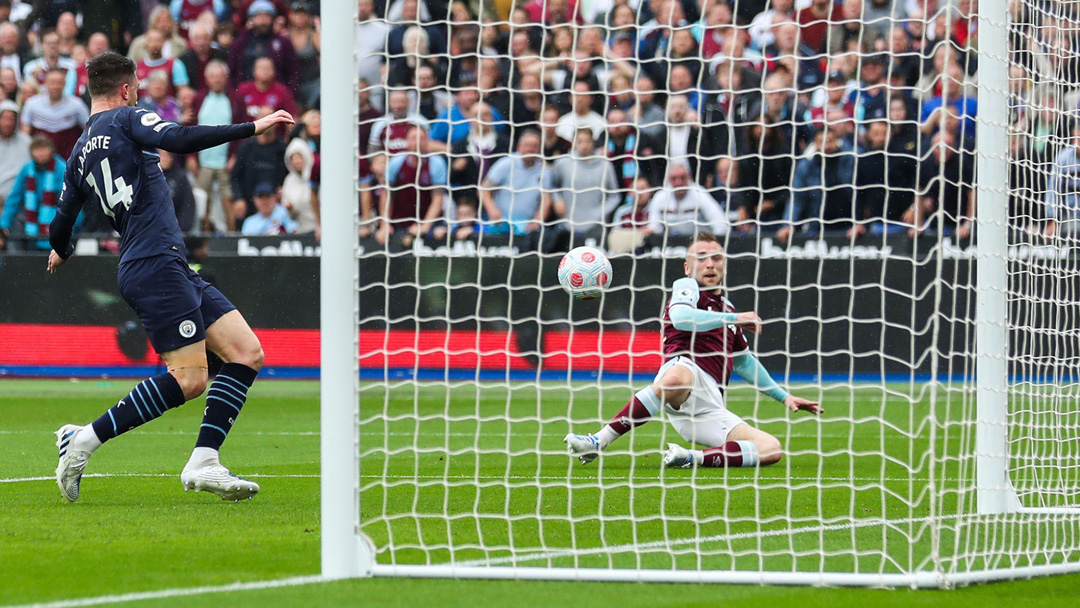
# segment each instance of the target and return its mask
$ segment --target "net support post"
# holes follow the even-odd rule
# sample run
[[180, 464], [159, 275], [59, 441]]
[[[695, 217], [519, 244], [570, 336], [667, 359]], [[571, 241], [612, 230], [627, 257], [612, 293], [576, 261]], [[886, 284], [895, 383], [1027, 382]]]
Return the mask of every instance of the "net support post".
[[1007, 420], [1008, 410], [1008, 203], [1008, 15], [1007, 0], [983, 0], [979, 5], [980, 35], [977, 140], [977, 231], [976, 351], [976, 463], [977, 509], [979, 514], [998, 514], [1016, 511], [1020, 506], [1008, 478]]
[[339, 128], [343, 125], [356, 125], [358, 108], [356, 85], [358, 74], [355, 48], [357, 3], [351, 0], [324, 0], [321, 14], [333, 17], [322, 20], [321, 92], [320, 111], [325, 130], [322, 140], [322, 177], [319, 197], [321, 204], [320, 315], [321, 543], [321, 573], [324, 578], [335, 579], [370, 576], [374, 563], [372, 546], [359, 532], [358, 367], [358, 266], [356, 253], [358, 194], [356, 184], [358, 131], [355, 127]]

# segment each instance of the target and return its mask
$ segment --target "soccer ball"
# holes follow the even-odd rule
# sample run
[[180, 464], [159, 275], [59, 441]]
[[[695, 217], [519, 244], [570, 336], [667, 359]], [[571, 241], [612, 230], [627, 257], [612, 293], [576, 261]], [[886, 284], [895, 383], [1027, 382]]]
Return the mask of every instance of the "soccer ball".
[[575, 298], [583, 300], [590, 300], [598, 298], [610, 282], [612, 275], [612, 267], [607, 257], [601, 250], [591, 247], [579, 247], [572, 250], [563, 257], [558, 268], [558, 278], [563, 288]]

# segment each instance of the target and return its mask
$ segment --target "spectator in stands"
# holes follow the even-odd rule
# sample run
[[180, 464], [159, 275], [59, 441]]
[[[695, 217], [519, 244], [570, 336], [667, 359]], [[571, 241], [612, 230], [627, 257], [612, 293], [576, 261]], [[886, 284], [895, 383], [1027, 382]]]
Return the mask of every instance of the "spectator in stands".
[[541, 126], [542, 156], [545, 162], [549, 165], [559, 158], [570, 153], [571, 143], [559, 136], [557, 130], [560, 113], [556, 107], [550, 105], [545, 107], [541, 115]]
[[66, 74], [61, 68], [48, 71], [45, 81], [45, 92], [26, 100], [21, 117], [23, 132], [33, 136], [42, 135], [52, 142], [56, 153], [63, 158], [68, 157], [74, 145], [80, 136], [89, 118], [88, 108], [76, 97], [64, 94]]
[[447, 113], [454, 106], [454, 98], [439, 86], [434, 71], [428, 66], [422, 66], [417, 69], [416, 90], [409, 90], [411, 113], [418, 114], [428, 121], [434, 121], [443, 113]]
[[109, 0], [83, 0], [82, 5], [82, 14], [81, 29], [83, 33], [99, 33], [104, 36], [107, 43], [107, 48], [123, 48], [128, 46], [134, 36], [143, 30], [142, 15], [136, 3], [129, 0], [124, 2], [117, 2]]
[[162, 53], [164, 39], [160, 31], [151, 29], [145, 36], [145, 55], [136, 62], [136, 75], [139, 81], [139, 93], [140, 97], [147, 93], [149, 74], [154, 71], [164, 71], [168, 77], [167, 82], [167, 92], [168, 96], [174, 96], [180, 88], [190, 86], [190, 80], [184, 63], [176, 59], [164, 57]]
[[914, 203], [904, 214], [903, 220], [911, 226], [910, 235], [929, 229], [942, 234], [956, 230], [958, 238], [966, 238], [970, 233], [970, 219], [974, 217], [974, 198], [973, 194], [975, 159], [974, 153], [959, 149], [956, 135], [946, 129], [941, 129], [932, 139], [930, 152], [922, 162], [919, 171], [919, 192]]
[[787, 242], [793, 233], [798, 232], [812, 236], [819, 235], [823, 228], [837, 226], [847, 229], [852, 218], [852, 207], [855, 159], [852, 149], [839, 137], [828, 128], [816, 130], [812, 145], [796, 163], [792, 189], [791, 203], [785, 213], [785, 225], [779, 229], [776, 236], [782, 242]]
[[360, 217], [359, 238], [364, 239], [369, 238], [378, 228], [378, 217], [377, 207], [383, 195], [382, 191], [386, 188], [385, 174], [386, 164], [386, 154], [379, 153], [371, 156], [369, 160], [369, 170], [366, 176], [360, 176]]
[[445, 34], [446, 30], [445, 26], [437, 25], [422, 25], [431, 20], [431, 15], [426, 9], [422, 15], [420, 9], [420, 2], [416, 0], [404, 0], [397, 5], [400, 9], [400, 15], [396, 18], [388, 18], [391, 29], [387, 38], [387, 51], [390, 56], [400, 56], [410, 53], [412, 48], [405, 42], [405, 35], [408, 30], [414, 27], [420, 27], [426, 36], [429, 52], [434, 55], [442, 55], [446, 53], [447, 49]]
[[228, 62], [233, 83], [238, 83], [254, 79], [255, 62], [260, 58], [267, 57], [273, 62], [278, 79], [295, 95], [299, 92], [300, 82], [299, 60], [290, 40], [286, 37], [273, 31], [273, 20], [277, 12], [273, 4], [268, 0], [254, 0], [248, 10], [248, 25], [236, 38], [230, 49]]
[[889, 43], [888, 49], [890, 57], [889, 75], [900, 75], [903, 79], [903, 86], [909, 88], [915, 86], [921, 75], [923, 59], [913, 46], [906, 30], [901, 25], [895, 25], [889, 29], [888, 39]]
[[664, 71], [654, 68], [654, 76], [658, 77], [661, 81], [666, 80], [670, 85], [669, 90], [674, 92], [687, 94], [691, 99], [692, 107], [698, 108], [694, 97], [688, 91], [696, 86], [702, 73], [703, 69], [700, 50], [698, 44], [689, 28], [679, 28], [673, 33], [669, 60], [665, 75]]
[[[500, 114], [509, 119], [513, 127], [511, 137], [516, 139], [524, 128], [538, 128], [541, 116], [544, 109], [544, 97], [540, 77], [535, 74], [523, 74], [518, 86], [512, 94], [510, 106], [507, 110], [510, 114], [505, 114], [500, 109]], [[496, 102], [494, 106], [499, 109]]]
[[374, 0], [358, 0], [358, 19], [356, 36], [359, 76], [369, 84], [382, 82], [381, 71], [387, 37], [390, 27], [383, 18], [374, 14]]
[[674, 95], [681, 95], [686, 97], [690, 109], [696, 113], [703, 109], [704, 101], [704, 94], [697, 88], [697, 77], [691, 73], [690, 69], [684, 64], [673, 64], [669, 72], [669, 77], [667, 89], [669, 96]]
[[[222, 231], [231, 230], [233, 226], [232, 209], [232, 194], [227, 166], [229, 155], [229, 144], [224, 144], [200, 151], [196, 156], [198, 165], [196, 185], [206, 193], [209, 199], [214, 200], [215, 184], [223, 213], [219, 221], [211, 221], [216, 216], [208, 204], [208, 211], [205, 218], [200, 218], [204, 230], [208, 230], [213, 226]], [[227, 73], [228, 67], [222, 60], [212, 60], [204, 69], [204, 80], [207, 87], [197, 93], [192, 105], [192, 124], [203, 125], [225, 125], [234, 123], [232, 105], [227, 93], [228, 79]], [[198, 35], [199, 27], [195, 26], [192, 31], [193, 38]]]
[[471, 200], [462, 200], [456, 204], [453, 220], [444, 223], [435, 227], [432, 232], [432, 238], [439, 241], [449, 236], [452, 241], [462, 241], [479, 234], [481, 229], [477, 212], [477, 205]]
[[275, 79], [275, 67], [273, 61], [266, 57], [255, 60], [253, 80], [239, 84], [232, 96], [234, 122], [243, 122], [253, 120], [264, 106], [276, 110], [282, 109], [295, 116], [299, 114], [292, 94], [287, 87]]
[[577, 0], [529, 0], [522, 5], [523, 10], [527, 13], [529, 20], [533, 23], [544, 25], [554, 25], [572, 23], [583, 26], [584, 22], [580, 13]]
[[636, 179], [639, 175], [658, 182], [662, 175], [660, 159], [656, 158], [651, 142], [643, 140], [639, 135], [636, 128], [630, 121], [626, 112], [617, 107], [609, 111], [607, 119], [608, 127], [604, 144], [603, 155], [612, 163], [619, 186], [620, 192], [624, 193], [633, 188]]
[[281, 194], [281, 202], [291, 218], [297, 222], [296, 232], [302, 234], [315, 232], [316, 238], [320, 237], [319, 203], [317, 193], [312, 187], [311, 180], [315, 159], [309, 144], [302, 137], [291, 140], [286, 149], [286, 165], [289, 172], [284, 181]]
[[1080, 220], [1080, 122], [1073, 122], [1070, 145], [1063, 147], [1057, 155], [1050, 173], [1045, 198], [1045, 214], [1048, 219], [1045, 229], [1046, 236], [1064, 235], [1075, 237], [1078, 232], [1078, 220]]
[[701, 137], [701, 130], [697, 115], [689, 106], [688, 98], [683, 95], [673, 95], [668, 97], [666, 108], [666, 131], [662, 136], [655, 139], [655, 147], [668, 162], [682, 164], [689, 170], [693, 180], [698, 183], [704, 183], [704, 177], [698, 173], [699, 159], [703, 156], [709, 156], [711, 152], [707, 138]]
[[864, 56], [861, 61], [861, 84], [854, 96], [855, 116], [860, 122], [886, 118], [889, 112], [888, 105], [888, 85], [885, 81], [886, 58], [881, 53], [868, 56]]
[[390, 92], [388, 98], [388, 112], [372, 124], [368, 144], [368, 153], [383, 151], [391, 155], [407, 150], [406, 133], [412, 125], [417, 125], [427, 130], [428, 125], [421, 115], [411, 113], [409, 108], [410, 102], [408, 94], [405, 90], [396, 89]]
[[[281, 186], [287, 173], [284, 163], [284, 156], [286, 145], [280, 138], [277, 129], [273, 127], [257, 136], [243, 141], [238, 147], [231, 173], [231, 192], [234, 196], [232, 217], [236, 220], [242, 220], [255, 211], [252, 203], [255, 187], [259, 184], [265, 182], [276, 188]], [[255, 119], [272, 113], [271, 108], [263, 108]]]
[[855, 213], [855, 222], [849, 229], [847, 233], [848, 238], [856, 238], [870, 232], [881, 232], [884, 227], [880, 222], [884, 219], [889, 193], [889, 164], [894, 161], [890, 156], [888, 150], [889, 123], [883, 118], [867, 123], [866, 132], [858, 149], [858, 158], [854, 173], [855, 183], [854, 203]]
[[81, 99], [89, 106], [90, 98], [88, 89], [89, 77], [86, 68], [86, 61], [110, 49], [109, 39], [104, 33], [96, 32], [90, 36], [85, 47], [76, 45], [72, 58], [76, 65], [76, 80], [75, 89], [73, 94]]
[[75, 72], [76, 64], [70, 59], [61, 55], [59, 48], [59, 36], [54, 32], [45, 32], [41, 37], [41, 56], [26, 63], [23, 69], [23, 79], [33, 81], [40, 85], [44, 85], [49, 71], [58, 70], [65, 78], [65, 88], [61, 91], [67, 94], [73, 94], [75, 90], [76, 76]]
[[296, 233], [297, 225], [282, 205], [278, 203], [274, 186], [268, 182], [260, 182], [253, 190], [255, 213], [245, 219], [241, 229], [241, 233], [248, 236], [291, 234]]
[[182, 123], [182, 108], [177, 99], [169, 94], [170, 88], [170, 78], [164, 70], [154, 70], [149, 75], [146, 93], [139, 98], [139, 107], [156, 113], [165, 121]]
[[[206, 67], [210, 62], [215, 60], [225, 63], [227, 59], [227, 54], [223, 49], [213, 46], [213, 31], [204, 25], [200, 24], [193, 24], [188, 34], [190, 49], [183, 53], [178, 60], [183, 66], [189, 78], [189, 85], [197, 91], [203, 90], [206, 86], [204, 79]], [[210, 0], [205, 0], [209, 4]]]
[[834, 3], [833, 0], [812, 0], [810, 6], [803, 8], [796, 8], [795, 14], [800, 30], [800, 41], [813, 50], [815, 55], [829, 50], [826, 46], [829, 31], [831, 26], [841, 23], [844, 19], [842, 5]]
[[907, 10], [904, 2], [896, 0], [868, 0], [864, 9], [862, 19], [867, 25], [879, 28], [883, 31], [897, 24], [902, 23], [907, 16]]
[[[196, 21], [202, 13], [209, 12], [215, 15], [216, 19], [224, 19], [226, 15], [226, 0], [170, 0], [169, 5], [170, 14], [175, 22], [179, 24], [178, 32], [181, 37], [191, 42], [191, 33], [195, 29]], [[201, 73], [202, 69], [197, 72], [193, 69], [190, 73]], [[193, 68], [197, 66], [188, 66]]]
[[875, 40], [882, 34], [880, 24], [869, 25], [863, 20], [864, 8], [863, 0], [843, 0], [840, 6], [841, 20], [832, 24], [828, 34], [827, 49], [832, 54], [853, 49], [858, 50], [862, 44]]
[[300, 86], [299, 99], [305, 107], [314, 107], [319, 93], [321, 33], [321, 19], [317, 16], [312, 16], [310, 4], [303, 0], [296, 0], [292, 3], [288, 21], [287, 35], [297, 53]]
[[[448, 150], [467, 137], [470, 129], [470, 117], [473, 113], [473, 109], [480, 97], [475, 80], [471, 78], [463, 78], [461, 84], [462, 88], [455, 93], [455, 105], [441, 113], [439, 117], [431, 125], [430, 133], [432, 147], [436, 150]], [[493, 119], [498, 126], [504, 122], [504, 117], [491, 108]]]
[[381, 222], [377, 234], [380, 243], [386, 243], [392, 233], [407, 234], [414, 238], [427, 235], [440, 219], [445, 218], [444, 201], [449, 183], [446, 163], [443, 156], [432, 154], [428, 146], [427, 133], [422, 127], [412, 125], [406, 135], [407, 146], [405, 150], [389, 157], [387, 161], [386, 174], [387, 188], [383, 189], [379, 206]]
[[187, 233], [195, 231], [200, 226], [196, 221], [196, 202], [191, 180], [187, 172], [181, 163], [177, 163], [173, 154], [165, 150], [158, 149], [159, 164], [170, 190], [176, 217], [182, 232]]
[[740, 142], [737, 149], [742, 157], [739, 170], [750, 193], [750, 217], [762, 224], [772, 223], [782, 219], [790, 194], [790, 178], [793, 167], [793, 147], [787, 131], [777, 126], [766, 126], [752, 123], [741, 131]]
[[709, 189], [710, 193], [724, 211], [728, 217], [735, 217], [739, 223], [735, 226], [740, 232], [747, 233], [752, 231], [755, 227], [751, 213], [752, 209], [751, 202], [747, 189], [743, 187], [739, 172], [739, 164], [732, 156], [722, 155], [715, 161], [715, 182]]
[[810, 109], [811, 117], [815, 123], [823, 123], [828, 112], [834, 110], [840, 110], [850, 118], [855, 118], [855, 105], [848, 95], [849, 89], [847, 78], [841, 71], [834, 71], [829, 73], [822, 96], [816, 95]]
[[727, 217], [715, 199], [699, 185], [693, 182], [690, 171], [684, 162], [674, 161], [668, 164], [666, 186], [653, 196], [648, 209], [649, 233], [666, 237], [690, 237], [701, 231], [710, 231], [719, 236], [725, 235], [731, 230]]
[[[535, 234], [548, 214], [550, 207], [550, 196], [544, 187], [548, 179], [540, 156], [541, 150], [540, 135], [529, 129], [521, 135], [518, 141], [516, 152], [497, 161], [483, 182], [480, 191], [482, 207], [487, 221], [491, 224], [484, 229], [489, 232], [511, 232], [516, 235]], [[533, 241], [532, 246], [537, 246], [539, 242]]]
[[494, 128], [494, 111], [488, 104], [480, 102], [474, 105], [470, 110], [469, 131], [467, 136], [453, 146], [450, 156], [451, 161], [450, 182], [456, 189], [455, 200], [470, 199], [474, 207], [480, 203], [476, 188], [485, 178], [497, 161], [509, 154], [510, 146], [509, 138], [503, 135]]
[[593, 132], [594, 140], [600, 138], [607, 126], [603, 117], [592, 109], [593, 101], [593, 91], [587, 82], [577, 82], [573, 85], [572, 110], [560, 117], [556, 130], [559, 137], [567, 141], [573, 141], [578, 130], [582, 128], [588, 128]]
[[701, 57], [707, 61], [717, 54], [729, 39], [740, 35], [739, 29], [735, 27], [731, 7], [726, 1], [715, 1], [707, 4], [703, 19], [693, 30], [694, 36], [698, 39], [701, 49]]
[[943, 81], [941, 94], [923, 102], [921, 119], [924, 133], [930, 134], [937, 130], [944, 119], [943, 112], [950, 109], [952, 115], [961, 117], [961, 141], [966, 137], [973, 137], [975, 133], [977, 110], [977, 96], [969, 96], [965, 84], [965, 74], [959, 62], [954, 61], [948, 63], [946, 67], [946, 77]]
[[30, 48], [21, 34], [17, 26], [9, 22], [1, 22], [0, 27], [0, 68], [10, 68], [14, 70], [20, 82], [24, 72], [25, 67], [31, 60]]
[[640, 177], [635, 180], [634, 188], [628, 192], [626, 202], [617, 208], [613, 215], [612, 223], [613, 227], [608, 236], [607, 243], [608, 251], [613, 254], [628, 253], [642, 247], [646, 238], [651, 234], [648, 227], [648, 209], [655, 190], [654, 186], [644, 177]]
[[39, 237], [43, 239], [32, 243], [35, 249], [48, 251], [51, 247], [47, 239], [50, 224], [56, 213], [56, 205], [64, 180], [66, 162], [56, 154], [52, 142], [44, 137], [35, 137], [30, 145], [31, 160], [23, 166], [17, 175], [6, 198], [0, 221], [0, 240], [7, 236], [16, 218], [21, 215], [23, 220], [23, 236], [31, 238]]
[[[162, 46], [161, 55], [165, 58], [173, 58], [178, 57], [184, 53], [187, 47], [186, 41], [176, 32], [176, 23], [166, 6], [160, 4], [151, 13], [148, 22], [147, 34], [151, 30], [157, 30], [162, 36], [164, 41]], [[128, 51], [128, 56], [137, 63], [146, 56], [146, 33], [133, 39]]]
[[748, 117], [753, 121], [758, 121], [782, 131], [785, 139], [790, 142], [794, 142], [795, 148], [787, 150], [785, 154], [801, 154], [813, 135], [810, 112], [808, 108], [796, 99], [791, 90], [791, 86], [786, 76], [781, 73], [773, 73], [766, 78], [763, 85], [764, 93], [758, 107], [748, 110]]
[[79, 43], [79, 28], [77, 24], [75, 15], [71, 12], [62, 12], [58, 18], [56, 26], [54, 30], [58, 37], [58, 48], [61, 56], [70, 57], [74, 46]]
[[387, 72], [387, 84], [392, 87], [410, 87], [416, 85], [416, 72], [422, 66], [429, 67], [434, 71], [439, 82], [445, 82], [445, 70], [438, 56], [433, 54], [430, 49], [430, 43], [427, 32], [422, 27], [415, 25], [406, 29], [403, 41], [405, 48], [404, 54], [392, 58], [389, 64]]
[[785, 65], [794, 79], [794, 86], [799, 93], [805, 93], [825, 82], [825, 76], [818, 58], [819, 53], [809, 44], [800, 38], [801, 33], [798, 25], [791, 21], [780, 21], [774, 25], [774, 44], [764, 49], [764, 55], [768, 61], [769, 74], [776, 75], [778, 66]]
[[5, 100], [9, 100], [19, 105], [21, 101], [20, 94], [19, 80], [16, 71], [12, 68], [0, 68], [0, 101]]
[[2, 100], [0, 104], [0, 201], [6, 201], [16, 177], [21, 169], [31, 160], [30, 153], [31, 138], [18, 129], [19, 106], [12, 100]]
[[573, 153], [556, 161], [550, 176], [551, 200], [551, 209], [555, 222], [544, 238], [550, 239], [545, 251], [562, 251], [583, 244], [589, 239], [598, 245], [604, 241], [605, 223], [620, 203], [620, 191], [613, 164], [595, 150], [595, 139], [590, 128], [580, 128], [575, 135]]

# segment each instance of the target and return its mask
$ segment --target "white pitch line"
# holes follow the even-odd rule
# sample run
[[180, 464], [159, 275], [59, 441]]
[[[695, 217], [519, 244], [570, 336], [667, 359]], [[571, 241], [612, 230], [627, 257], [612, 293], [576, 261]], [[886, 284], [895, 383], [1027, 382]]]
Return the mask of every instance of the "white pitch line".
[[444, 565], [456, 567], [492, 566], [561, 558], [602, 554], [669, 549], [680, 546], [763, 538], [832, 531], [839, 531], [889, 525], [900, 525], [926, 522], [932, 519], [944, 520], [961, 518], [961, 514], [935, 517], [917, 517], [889, 520], [872, 520], [832, 524], [824, 524], [794, 528], [737, 533], [702, 537], [691, 537], [657, 541], [604, 546], [584, 549], [561, 549], [536, 552], [524, 555], [472, 560], [461, 562], [450, 562]]
[[[524, 433], [512, 432], [508, 433], [438, 432], [387, 432], [371, 432], [361, 432], [360, 436], [371, 437], [496, 437], [502, 438], [509, 437], [517, 437], [536, 438], [541, 435], [537, 433]], [[836, 439], [851, 439], [860, 437], [852, 434], [820, 433], [789, 433], [780, 435], [786, 438], [813, 438]], [[322, 434], [318, 431], [283, 431], [279, 432], [252, 432], [243, 434], [258, 436], [305, 436], [317, 437]], [[901, 433], [874, 433], [861, 436], [862, 439], [886, 438], [891, 439], [916, 439], [915, 435], [909, 435]], [[194, 434], [193, 431], [181, 431], [138, 431], [138, 435], [177, 436], [186, 436]], [[7, 431], [0, 430], [0, 435], [25, 435], [34, 434], [51, 436], [52, 432], [44, 433], [27, 430], [19, 430]], [[658, 433], [650, 436], [661, 437]]]
[[[83, 478], [144, 478], [173, 477], [178, 475], [170, 473], [92, 473], [83, 475]], [[11, 483], [45, 481], [55, 481], [55, 476], [37, 476], [33, 477], [12, 478], [0, 479], [0, 483]], [[253, 474], [251, 475], [244, 475], [245, 478], [319, 478], [317, 474], [278, 475], [268, 474]]]
[[171, 589], [74, 599], [40, 603], [6, 606], [2, 608], [76, 608], [106, 604], [162, 599], [205, 594], [268, 589], [306, 585], [327, 582], [322, 576], [313, 575], [272, 580], [222, 585]]

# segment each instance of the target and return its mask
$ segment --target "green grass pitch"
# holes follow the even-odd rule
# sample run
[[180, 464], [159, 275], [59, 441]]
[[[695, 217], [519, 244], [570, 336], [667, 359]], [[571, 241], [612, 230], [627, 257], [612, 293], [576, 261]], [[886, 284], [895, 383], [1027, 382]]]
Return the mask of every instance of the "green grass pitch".
[[[782, 438], [790, 454], [778, 467], [758, 470], [660, 471], [658, 450], [666, 440], [679, 440], [666, 423], [650, 422], [592, 466], [582, 467], [566, 458], [561, 439], [569, 428], [589, 432], [628, 399], [630, 386], [546, 385], [456, 385], [452, 388], [405, 383], [366, 387], [362, 397], [362, 478], [365, 530], [380, 548], [380, 563], [506, 562], [512, 555], [528, 566], [697, 568], [848, 569], [895, 571], [923, 561], [930, 553], [929, 516], [948, 518], [963, 506], [972, 463], [958, 456], [927, 463], [919, 458], [933, 440], [953, 455], [971, 440], [969, 427], [957, 422], [970, 404], [958, 395], [905, 394], [876, 387], [826, 390], [824, 418], [785, 415], [778, 404], [757, 401], [750, 390], [732, 390], [731, 408]], [[259, 481], [264, 491], [252, 501], [225, 504], [211, 495], [183, 493], [178, 476], [194, 440], [202, 407], [194, 402], [110, 444], [92, 459], [79, 503], [67, 505], [52, 481], [56, 453], [51, 432], [64, 423], [89, 421], [129, 390], [133, 381], [0, 381], [0, 606], [261, 581], [319, 573], [318, 388], [316, 383], [259, 381], [223, 452], [224, 464]], [[374, 579], [165, 598], [127, 603], [132, 606], [274, 605], [513, 606], [565, 605], [587, 596], [589, 606], [704, 606], [759, 600], [810, 607], [856, 604], [942, 606], [955, 604], [1073, 606], [1080, 591], [1080, 575], [969, 587], [951, 592], [894, 590]], [[936, 541], [945, 559], [973, 553], [992, 560], [1024, 535], [987, 536], [983, 527], [953, 521]], [[848, 526], [852, 512], [862, 517], [884, 514], [888, 525]], [[932, 506], [930, 483], [946, 491]]]

